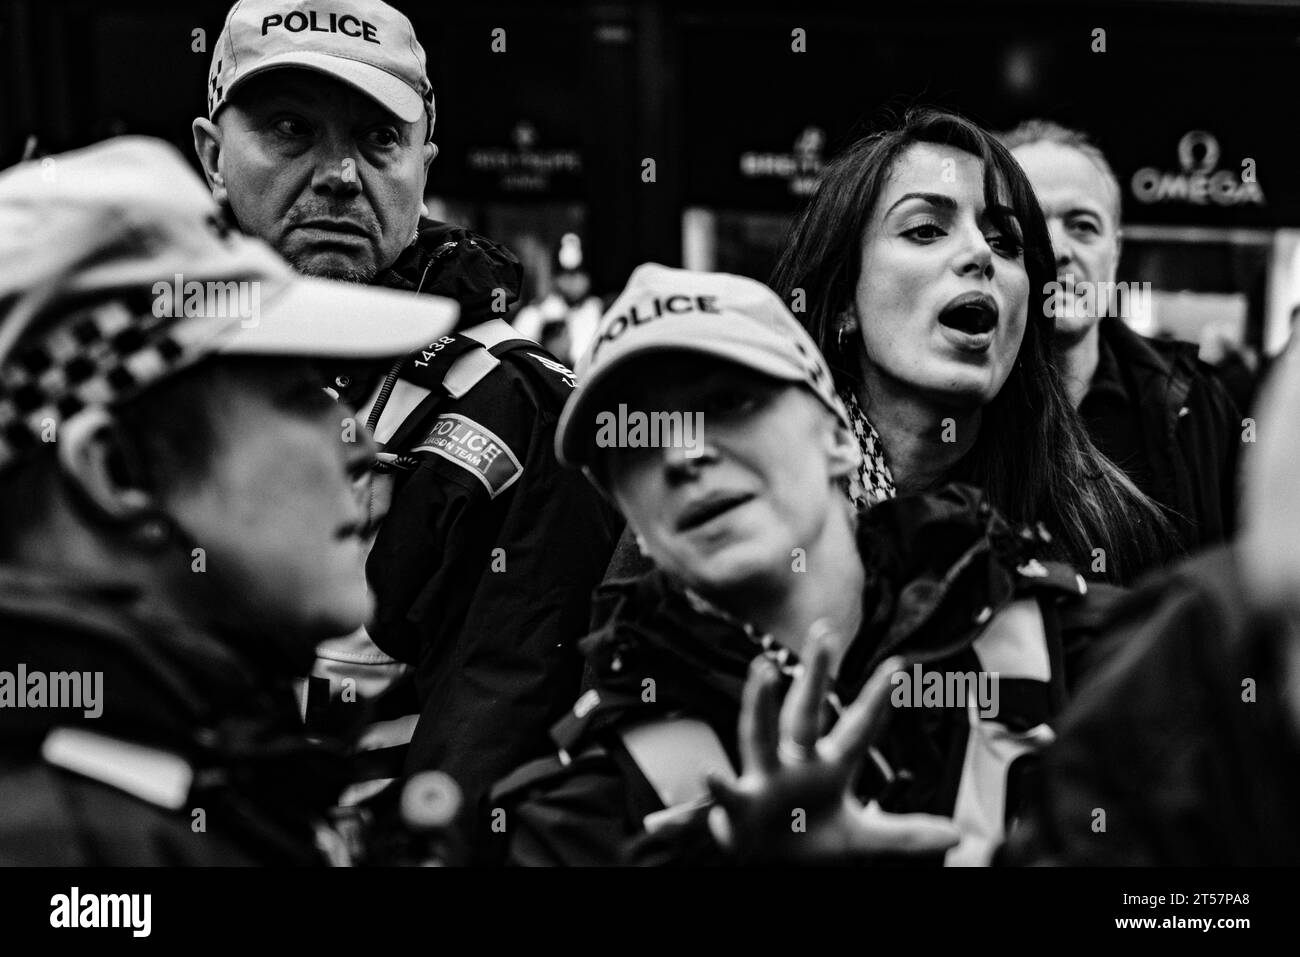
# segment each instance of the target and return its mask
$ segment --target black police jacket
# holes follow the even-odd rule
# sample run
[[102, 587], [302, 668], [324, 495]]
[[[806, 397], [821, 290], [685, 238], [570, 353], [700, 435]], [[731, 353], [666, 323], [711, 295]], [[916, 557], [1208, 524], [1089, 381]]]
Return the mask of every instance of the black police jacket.
[[1296, 639], [1274, 622], [1254, 614], [1244, 595], [1234, 548], [1225, 545], [1185, 562], [1139, 587], [1115, 609], [1112, 630], [1092, 649], [1099, 662], [1062, 721], [1060, 738], [1044, 757], [1043, 773], [1027, 798], [1026, 826], [1009, 841], [1009, 860], [1016, 863], [1079, 865], [1239, 866], [1300, 864], [1300, 722], [1285, 647]]
[[424, 221], [418, 239], [377, 282], [395, 288], [450, 297], [461, 303], [462, 326], [393, 366], [375, 388], [374, 378], [347, 391], [380, 444], [391, 497], [368, 560], [367, 574], [379, 606], [368, 636], [380, 650], [413, 668], [419, 719], [405, 757], [405, 771], [440, 769], [458, 780], [471, 812], [492, 782], [521, 763], [550, 751], [546, 730], [576, 696], [583, 668], [575, 642], [589, 626], [591, 593], [603, 576], [623, 521], [579, 472], [561, 468], [554, 454], [555, 425], [573, 385], [573, 374], [531, 340], [520, 338], [499, 316], [518, 295], [520, 268], [511, 252], [462, 228]]
[[[1023, 783], [1069, 692], [1065, 675], [1092, 639], [1100, 602], [1119, 593], [1112, 586], [1088, 586], [1068, 567], [1035, 559], [1042, 543], [1039, 533], [1009, 528], [974, 488], [953, 485], [936, 494], [895, 498], [859, 515], [858, 545], [867, 573], [863, 597], [864, 623], [843, 660], [833, 689], [841, 702], [852, 701], [881, 661], [897, 653], [931, 673], [996, 672], [1001, 706], [990, 721], [957, 704], [896, 709], [875, 763], [869, 761], [858, 790], [890, 810], [952, 814], [969, 838], [951, 862], [986, 863], [995, 849], [979, 835], [1001, 832], [1018, 811]], [[552, 732], [560, 753], [522, 768], [493, 789], [497, 851], [513, 864], [707, 863], [722, 859], [707, 831], [703, 786], [683, 788], [646, 761], [648, 728], [678, 725], [692, 741], [706, 725], [734, 770], [738, 765], [736, 734], [741, 694], [751, 660], [765, 649], [792, 665], [794, 655], [692, 599], [658, 570], [636, 580], [607, 584], [599, 595], [604, 624], [582, 643], [590, 664], [591, 686]], [[997, 781], [994, 802], [978, 793], [987, 780]], [[662, 753], [690, 748], [681, 737]]]
[[0, 810], [0, 865], [87, 866], [209, 865], [315, 865], [347, 862], [346, 842], [327, 822], [327, 812], [341, 789], [345, 767], [341, 749], [305, 738], [290, 684], [229, 646], [175, 625], [146, 622], [133, 611], [135, 593], [119, 585], [75, 583], [0, 567]]

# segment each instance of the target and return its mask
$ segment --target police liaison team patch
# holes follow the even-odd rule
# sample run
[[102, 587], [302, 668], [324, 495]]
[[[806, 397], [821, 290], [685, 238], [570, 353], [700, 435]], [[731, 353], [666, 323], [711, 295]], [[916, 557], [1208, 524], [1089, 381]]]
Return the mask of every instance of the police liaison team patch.
[[433, 453], [463, 467], [478, 479], [487, 489], [490, 497], [494, 498], [513, 484], [522, 473], [523, 467], [511, 449], [493, 432], [476, 422], [459, 414], [447, 413], [437, 417], [428, 435], [413, 451]]

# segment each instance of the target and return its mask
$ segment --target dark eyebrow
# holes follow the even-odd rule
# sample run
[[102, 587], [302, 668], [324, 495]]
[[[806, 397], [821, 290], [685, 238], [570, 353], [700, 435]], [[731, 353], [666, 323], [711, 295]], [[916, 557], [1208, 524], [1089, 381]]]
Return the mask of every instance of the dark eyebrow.
[[896, 208], [904, 202], [911, 199], [920, 199], [934, 206], [947, 210], [956, 210], [958, 203], [950, 197], [943, 194], [919, 192], [908, 192], [901, 197], [885, 212], [886, 217]]

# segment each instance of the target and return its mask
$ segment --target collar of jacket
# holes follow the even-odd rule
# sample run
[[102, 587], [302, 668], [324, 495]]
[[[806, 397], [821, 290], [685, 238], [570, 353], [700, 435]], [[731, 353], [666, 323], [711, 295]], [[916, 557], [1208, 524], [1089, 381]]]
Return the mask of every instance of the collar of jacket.
[[[421, 218], [415, 238], [390, 267], [377, 275], [372, 284], [455, 299], [462, 310], [456, 327], [466, 328], [504, 315], [504, 307], [518, 300], [522, 281], [522, 269], [517, 258], [505, 247], [465, 228]], [[504, 292], [505, 300], [501, 303], [498, 289]]]
[[38, 672], [100, 672], [100, 717], [89, 719], [81, 709], [34, 707], [0, 709], [0, 746], [34, 753], [49, 730], [58, 725], [71, 725], [180, 754], [214, 784], [230, 782], [271, 795], [282, 789], [285, 801], [325, 808], [335, 800], [343, 785], [341, 750], [334, 742], [311, 743], [305, 738], [290, 682], [262, 676], [254, 665], [222, 641], [179, 622], [156, 620], [139, 612], [139, 591], [123, 582], [79, 580], [0, 565], [0, 624], [6, 639], [0, 651], [0, 670], [15, 675], [21, 664], [28, 675]]
[[[920, 663], [945, 658], [971, 645], [990, 616], [1027, 588], [1037, 585], [1077, 594], [1074, 578], [1048, 571], [1036, 558], [1046, 540], [1041, 530], [1014, 529], [993, 509], [982, 491], [956, 482], [934, 493], [896, 497], [858, 514], [857, 543], [865, 569], [864, 622], [842, 662], [835, 689], [844, 701], [855, 697], [880, 661], [895, 653]], [[762, 650], [753, 629], [697, 602], [658, 569], [638, 578], [607, 583], [597, 591], [593, 615], [602, 624], [580, 644], [592, 670], [596, 704], [577, 708], [553, 727], [552, 735], [566, 751], [634, 711], [639, 715], [666, 714], [685, 709], [720, 727], [731, 727], [751, 660]]]
[[1175, 418], [1186, 399], [1196, 372], [1196, 347], [1187, 343], [1150, 340], [1133, 331], [1120, 318], [1106, 317], [1099, 322], [1099, 335], [1111, 349], [1119, 367], [1119, 375], [1139, 390], [1134, 399], [1143, 406], [1154, 399]]

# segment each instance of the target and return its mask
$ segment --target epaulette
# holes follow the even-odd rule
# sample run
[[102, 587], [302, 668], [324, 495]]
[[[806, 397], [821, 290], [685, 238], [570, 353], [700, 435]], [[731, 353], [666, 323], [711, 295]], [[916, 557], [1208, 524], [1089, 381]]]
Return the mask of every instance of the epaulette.
[[41, 755], [48, 764], [109, 786], [160, 807], [175, 811], [186, 805], [194, 777], [194, 770], [187, 761], [174, 753], [76, 728], [62, 727], [50, 731], [42, 744]]
[[454, 334], [444, 336], [406, 357], [399, 366], [395, 380], [382, 382], [359, 413], [362, 421], [369, 421], [375, 406], [382, 402], [380, 416], [374, 427], [374, 438], [382, 449], [390, 445], [401, 449], [411, 437], [410, 432], [422, 422], [432, 407], [445, 398], [461, 399], [501, 364], [500, 353], [518, 348], [540, 348], [531, 340], [521, 337], [503, 320], [495, 319]]

